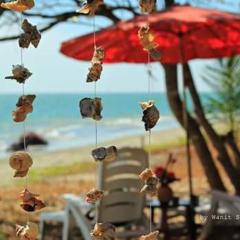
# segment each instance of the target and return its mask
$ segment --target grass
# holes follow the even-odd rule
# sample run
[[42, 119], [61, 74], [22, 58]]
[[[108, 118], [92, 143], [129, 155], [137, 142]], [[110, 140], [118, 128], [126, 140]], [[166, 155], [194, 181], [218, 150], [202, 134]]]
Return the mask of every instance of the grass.
[[89, 172], [95, 168], [95, 166], [94, 162], [83, 162], [79, 163], [73, 163], [68, 165], [52, 166], [45, 167], [36, 169], [32, 169], [29, 174], [29, 178], [30, 178], [32, 182], [37, 182], [43, 180], [41, 179], [46, 179], [46, 177], [54, 177], [71, 175]]
[[176, 139], [176, 140], [164, 143], [158, 144], [152, 144], [149, 146], [146, 145], [144, 148], [148, 153], [149, 149], [153, 154], [159, 152], [161, 150], [174, 148], [184, 146], [186, 143], [186, 139], [183, 137], [179, 137], [177, 138]]

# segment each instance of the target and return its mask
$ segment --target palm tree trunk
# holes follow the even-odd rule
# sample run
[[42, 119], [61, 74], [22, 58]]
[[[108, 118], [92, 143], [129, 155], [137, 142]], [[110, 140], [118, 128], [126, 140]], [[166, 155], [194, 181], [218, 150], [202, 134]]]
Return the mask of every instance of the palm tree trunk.
[[200, 123], [204, 129], [212, 143], [218, 153], [218, 159], [221, 164], [224, 168], [232, 184], [235, 188], [237, 194], [240, 194], [240, 186], [239, 175], [236, 170], [227, 151], [226, 147], [222, 138], [216, 132], [212, 126], [209, 122], [205, 115], [200, 98], [197, 92], [194, 81], [193, 80], [191, 72], [188, 64], [184, 64], [184, 75], [186, 79], [186, 82], [192, 98], [195, 110], [196, 115]]
[[[221, 179], [212, 157], [204, 138], [201, 132], [198, 124], [194, 118], [193, 119], [188, 112], [187, 116], [189, 125], [189, 136], [193, 143], [197, 153], [200, 159], [209, 183], [212, 189], [217, 189], [222, 191], [226, 191], [225, 187]], [[177, 65], [163, 64], [164, 70], [165, 68], [167, 94], [170, 106], [179, 123], [180, 123], [184, 129], [185, 125], [183, 119], [183, 103], [180, 97], [178, 92], [177, 73]]]

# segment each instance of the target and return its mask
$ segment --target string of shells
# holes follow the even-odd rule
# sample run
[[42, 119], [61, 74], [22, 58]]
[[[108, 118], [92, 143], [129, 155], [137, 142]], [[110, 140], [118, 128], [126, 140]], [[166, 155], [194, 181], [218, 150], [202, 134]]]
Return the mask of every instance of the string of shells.
[[[14, 80], [18, 83], [23, 85], [23, 94], [19, 98], [16, 104], [16, 109], [12, 113], [12, 117], [13, 121], [17, 123], [21, 123], [26, 121], [28, 115], [33, 112], [34, 109], [33, 104], [36, 98], [36, 95], [25, 95], [24, 90], [24, 85], [26, 81], [33, 75], [28, 68], [24, 66], [21, 56], [21, 64], [17, 64], [12, 66], [12, 75], [4, 77], [7, 79]], [[27, 177], [29, 171], [33, 164], [33, 160], [31, 156], [27, 151], [26, 146], [24, 146], [24, 151], [15, 152], [10, 156], [9, 160], [9, 164], [11, 168], [15, 171], [13, 175], [14, 178], [22, 178]], [[37, 48], [39, 44], [41, 39], [41, 35], [36, 26], [31, 24], [26, 18], [21, 24], [21, 28], [22, 32], [18, 40], [18, 44], [21, 49], [25, 49], [30, 47], [31, 45], [35, 48]], [[45, 207], [44, 202], [40, 199], [40, 195], [30, 192], [26, 186], [24, 190], [19, 194], [20, 206], [24, 212], [34, 212], [40, 210]], [[36, 240], [39, 234], [38, 225], [29, 221], [26, 226], [16, 225], [16, 237], [22, 240]], [[0, 4], [1, 8], [7, 9], [21, 13], [24, 11], [32, 9], [35, 5], [34, 0], [16, 0]], [[24, 133], [25, 136], [25, 130]]]
[[[157, 49], [158, 45], [155, 40], [155, 35], [151, 30], [149, 24], [144, 25], [139, 28], [138, 35], [139, 41], [143, 48], [143, 50], [147, 52], [148, 56], [148, 64], [150, 64], [151, 59], [156, 60], [160, 60], [160, 53]], [[140, 106], [143, 112], [142, 121], [144, 122], [144, 126], [145, 130], [149, 132], [149, 146], [150, 144], [151, 134], [151, 130], [155, 127], [158, 122], [160, 118], [160, 113], [155, 104], [153, 100], [146, 101], [140, 102]], [[158, 191], [158, 180], [151, 169], [147, 168], [138, 176], [144, 183], [144, 185], [140, 191], [140, 193], [148, 195], [151, 197], [156, 196]], [[142, 14], [149, 14], [155, 11], [156, 7], [156, 0], [139, 0], [139, 4]], [[159, 231], [155, 231], [151, 232], [151, 228], [152, 223], [150, 221], [150, 230], [149, 234], [140, 236], [139, 240], [155, 240], [159, 239]], [[150, 76], [151, 71], [149, 71], [149, 82], [151, 79], [151, 74]], [[149, 94], [151, 90], [149, 83]]]

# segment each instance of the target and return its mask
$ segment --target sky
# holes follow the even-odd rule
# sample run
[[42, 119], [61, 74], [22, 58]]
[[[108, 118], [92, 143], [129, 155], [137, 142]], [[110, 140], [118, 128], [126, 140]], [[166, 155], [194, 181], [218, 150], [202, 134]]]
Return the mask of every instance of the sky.
[[[31, 78], [27, 80], [25, 88], [27, 93], [77, 93], [92, 92], [93, 84], [86, 84], [85, 80], [90, 63], [77, 61], [63, 56], [59, 51], [61, 42], [84, 34], [92, 30], [91, 26], [86, 26], [70, 24], [62, 24], [43, 34], [39, 47], [37, 49], [31, 48], [23, 51], [24, 65], [34, 74]], [[98, 85], [98, 92], [147, 92], [147, 77], [145, 65], [123, 64], [116, 65], [104, 65], [104, 70], [100, 81]], [[5, 76], [11, 74], [12, 64], [20, 64], [20, 52], [17, 41], [1, 42], [0, 47], [1, 58], [0, 61], [0, 76], [1, 86], [0, 93], [21, 93], [21, 86], [14, 81], [4, 79]], [[204, 92], [210, 90], [201, 78], [201, 75], [207, 65], [213, 62], [209, 60], [195, 60], [190, 63], [199, 90]], [[160, 64], [153, 64], [153, 72], [156, 79], [152, 81], [152, 87], [153, 91], [164, 92], [165, 90], [164, 72]], [[221, 0], [190, 0], [191, 3], [196, 5], [196, 3], [206, 6], [206, 1], [212, 2], [211, 7], [227, 8], [221, 4]], [[224, 0], [229, 4], [238, 2], [238, 7], [240, 7], [238, 0]], [[10, 31], [6, 28], [0, 28], [1, 35]], [[214, 1], [218, 2], [217, 5], [212, 4]], [[232, 5], [236, 11], [237, 6]], [[179, 1], [183, 3], [187, 1]]]

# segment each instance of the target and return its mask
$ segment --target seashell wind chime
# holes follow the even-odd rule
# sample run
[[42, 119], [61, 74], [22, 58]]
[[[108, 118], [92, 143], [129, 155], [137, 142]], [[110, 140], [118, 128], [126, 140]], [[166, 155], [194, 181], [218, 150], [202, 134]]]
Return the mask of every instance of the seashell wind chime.
[[[41, 39], [41, 35], [36, 26], [34, 26], [26, 19], [22, 20], [21, 20], [21, 28], [23, 32], [20, 35], [18, 42], [18, 44], [21, 49], [21, 64], [13, 65], [12, 71], [12, 75], [4, 78], [7, 79], [15, 80], [17, 83], [22, 84], [22, 96], [20, 96], [16, 105], [16, 109], [12, 113], [12, 118], [14, 122], [19, 123], [23, 123], [24, 141], [24, 150], [16, 152], [11, 155], [9, 159], [9, 164], [11, 168], [15, 170], [14, 178], [25, 178], [26, 184], [24, 189], [19, 196], [19, 200], [21, 201], [20, 206], [26, 213], [34, 212], [41, 209], [45, 207], [45, 205], [42, 200], [39, 199], [39, 194], [31, 193], [28, 189], [28, 173], [33, 163], [32, 157], [27, 151], [25, 136], [25, 122], [28, 114], [33, 113], [33, 103], [36, 97], [35, 95], [25, 95], [25, 91], [24, 88], [26, 80], [31, 77], [32, 73], [24, 66], [23, 61], [23, 49], [29, 48], [31, 43], [36, 49]], [[24, 240], [36, 240], [38, 236], [38, 225], [34, 223], [28, 221], [25, 226], [16, 225], [16, 235], [19, 239]], [[0, 5], [2, 8], [10, 10], [19, 12], [21, 15], [21, 19], [22, 19], [22, 12], [33, 8], [35, 4], [33, 0], [17, 0], [15, 1], [7, 2]]]
[[[104, 147], [98, 147], [98, 127], [97, 122], [103, 118], [101, 113], [103, 109], [101, 98], [97, 96], [97, 92], [96, 85], [97, 81], [101, 78], [101, 74], [103, 69], [104, 50], [101, 46], [97, 46], [96, 42], [95, 29], [95, 13], [98, 9], [103, 3], [103, 0], [87, 0], [83, 7], [78, 10], [78, 12], [83, 14], [87, 14], [93, 17], [93, 35], [94, 49], [93, 56], [91, 60], [91, 65], [86, 80], [87, 83], [94, 83], [94, 98], [85, 98], [81, 99], [79, 105], [82, 118], [92, 118], [95, 122], [95, 149], [92, 150], [92, 156], [95, 161], [100, 164], [104, 161], [111, 161], [116, 159], [118, 154], [116, 146]], [[100, 200], [104, 197], [104, 192], [99, 189], [92, 189], [86, 194], [85, 201], [96, 206], [96, 223], [91, 233], [91, 238], [94, 240], [110, 240], [114, 239], [115, 231], [115, 226], [109, 223], [99, 223], [98, 214], [98, 204]]]
[[[148, 94], [150, 99], [151, 93], [151, 75], [152, 77], [151, 68], [151, 64], [150, 62], [151, 58], [155, 60], [160, 60], [160, 54], [157, 48], [157, 43], [155, 42], [155, 38], [154, 34], [150, 31], [150, 27], [148, 24], [139, 28], [138, 37], [141, 44], [143, 48], [143, 50], [147, 51], [148, 57], [148, 68], [149, 66], [148, 73], [149, 76], [148, 81]], [[142, 120], [144, 122], [145, 130], [148, 131], [149, 145], [149, 163], [151, 160], [151, 149], [150, 151], [151, 143], [151, 129], [155, 127], [160, 117], [159, 111], [155, 105], [153, 100], [149, 100], [146, 102], [141, 102], [140, 105], [143, 111], [143, 115]], [[152, 197], [156, 195], [158, 190], [157, 187], [158, 181], [156, 177], [151, 169], [147, 168], [139, 175], [140, 178], [145, 184], [140, 192], [149, 196]], [[142, 14], [149, 14], [153, 12], [156, 8], [156, 0], [139, 0], [139, 4]], [[150, 219], [149, 234], [141, 236], [138, 240], [157, 240], [159, 236], [159, 231], [152, 231], [152, 223]], [[152, 207], [150, 205], [150, 211], [152, 211]]]

